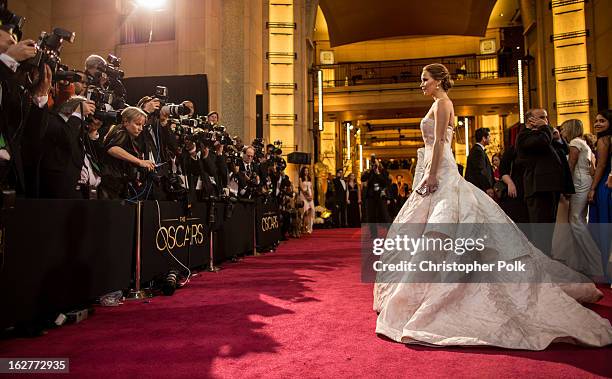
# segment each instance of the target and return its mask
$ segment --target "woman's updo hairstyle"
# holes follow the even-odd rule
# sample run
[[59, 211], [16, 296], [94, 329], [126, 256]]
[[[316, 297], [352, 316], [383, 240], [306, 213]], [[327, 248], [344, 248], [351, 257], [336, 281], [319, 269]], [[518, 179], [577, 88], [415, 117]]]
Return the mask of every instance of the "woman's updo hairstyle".
[[427, 71], [433, 79], [438, 80], [442, 83], [440, 83], [444, 91], [448, 92], [453, 86], [453, 83], [448, 70], [444, 65], [437, 63], [426, 65], [423, 69], [423, 71]]

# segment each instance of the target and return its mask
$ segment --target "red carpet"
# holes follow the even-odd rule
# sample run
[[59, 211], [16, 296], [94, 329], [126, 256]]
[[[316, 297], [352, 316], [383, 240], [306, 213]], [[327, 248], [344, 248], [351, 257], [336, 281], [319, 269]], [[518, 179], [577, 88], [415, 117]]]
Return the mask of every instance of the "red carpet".
[[[355, 229], [315, 231], [313, 236], [284, 243], [275, 253], [249, 258], [237, 264], [227, 264], [219, 274], [204, 273], [171, 297], [155, 297], [148, 303], [129, 303], [116, 308], [97, 308], [96, 313], [84, 322], [56, 329], [39, 338], [0, 341], [0, 357], [69, 357], [72, 376], [91, 378], [126, 377], [211, 377], [222, 378], [245, 377], [425, 377], [441, 376], [472, 377], [612, 377], [612, 347], [596, 349], [557, 344], [542, 352], [513, 351], [491, 348], [436, 348], [405, 346], [376, 336], [374, 332], [376, 315], [372, 310], [372, 285], [360, 283], [359, 233]], [[606, 298], [592, 309], [612, 320], [612, 291], [606, 288]]]

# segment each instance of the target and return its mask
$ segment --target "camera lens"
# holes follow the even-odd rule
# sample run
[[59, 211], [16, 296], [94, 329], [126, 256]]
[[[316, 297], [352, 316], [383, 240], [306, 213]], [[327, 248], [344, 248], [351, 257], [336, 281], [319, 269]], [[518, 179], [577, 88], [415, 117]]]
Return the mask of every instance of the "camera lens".
[[186, 106], [182, 104], [176, 105], [178, 104], [167, 104], [162, 107], [162, 111], [168, 113], [172, 116], [176, 116], [175, 117], [189, 114], [191, 110]]

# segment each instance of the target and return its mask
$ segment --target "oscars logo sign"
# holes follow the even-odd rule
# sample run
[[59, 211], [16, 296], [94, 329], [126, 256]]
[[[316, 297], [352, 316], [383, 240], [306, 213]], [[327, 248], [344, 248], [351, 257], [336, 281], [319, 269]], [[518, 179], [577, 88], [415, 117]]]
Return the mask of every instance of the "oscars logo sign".
[[265, 232], [273, 229], [277, 229], [279, 226], [278, 220], [278, 216], [274, 215], [276, 216], [263, 217], [262, 219], [261, 226], [262, 231]]
[[176, 226], [161, 227], [157, 230], [156, 239], [156, 246], [159, 251], [167, 251], [171, 252], [175, 248], [181, 248], [188, 245], [202, 245], [204, 242], [204, 224], [198, 224], [184, 225], [180, 224]]

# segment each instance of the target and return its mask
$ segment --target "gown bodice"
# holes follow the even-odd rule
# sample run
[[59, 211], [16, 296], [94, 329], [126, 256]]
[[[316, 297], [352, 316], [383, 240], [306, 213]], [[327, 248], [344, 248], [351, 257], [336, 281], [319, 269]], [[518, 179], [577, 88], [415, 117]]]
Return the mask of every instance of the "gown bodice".
[[[426, 117], [421, 120], [420, 127], [425, 145], [426, 148], [431, 148], [435, 140], [435, 120], [429, 117]], [[453, 137], [453, 126], [448, 125], [445, 133], [446, 141], [449, 147]]]

